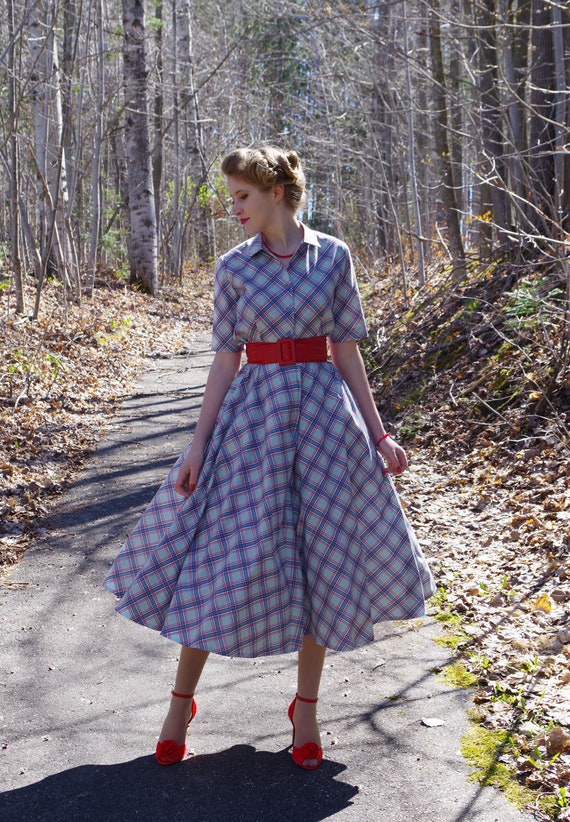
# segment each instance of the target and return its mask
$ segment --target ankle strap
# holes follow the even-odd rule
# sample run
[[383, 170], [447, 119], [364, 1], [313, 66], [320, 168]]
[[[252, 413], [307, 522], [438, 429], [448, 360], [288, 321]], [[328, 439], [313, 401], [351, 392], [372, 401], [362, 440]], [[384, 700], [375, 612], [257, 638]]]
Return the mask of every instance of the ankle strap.
[[183, 699], [189, 699], [193, 698], [194, 694], [184, 694], [178, 693], [173, 690], [171, 692], [172, 696], [177, 697]]
[[313, 699], [309, 699], [302, 697], [298, 694], [297, 693], [296, 698], [296, 699], [302, 702], [307, 703], [313, 704], [318, 702], [318, 698]]

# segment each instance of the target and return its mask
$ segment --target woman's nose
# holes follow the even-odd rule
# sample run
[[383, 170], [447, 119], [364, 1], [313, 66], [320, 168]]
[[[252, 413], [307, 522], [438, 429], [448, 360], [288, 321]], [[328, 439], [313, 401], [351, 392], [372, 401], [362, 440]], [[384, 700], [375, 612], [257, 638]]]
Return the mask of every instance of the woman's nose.
[[239, 201], [237, 201], [233, 203], [232, 210], [232, 215], [236, 216], [240, 213], [241, 209], [241, 207], [239, 203]]

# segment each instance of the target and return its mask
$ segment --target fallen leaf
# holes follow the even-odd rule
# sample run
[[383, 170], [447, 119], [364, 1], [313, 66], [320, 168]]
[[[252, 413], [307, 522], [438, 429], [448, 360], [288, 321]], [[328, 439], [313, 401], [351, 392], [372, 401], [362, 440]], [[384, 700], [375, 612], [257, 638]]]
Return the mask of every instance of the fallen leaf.
[[539, 610], [549, 612], [553, 609], [554, 603], [549, 594], [542, 594], [535, 599], [531, 606], [532, 610]]
[[442, 726], [446, 723], [442, 719], [436, 718], [421, 718], [421, 724], [427, 727], [437, 727]]
[[560, 754], [570, 750], [570, 731], [560, 727], [553, 727], [545, 737], [546, 751], [549, 758], [551, 758], [557, 754]]

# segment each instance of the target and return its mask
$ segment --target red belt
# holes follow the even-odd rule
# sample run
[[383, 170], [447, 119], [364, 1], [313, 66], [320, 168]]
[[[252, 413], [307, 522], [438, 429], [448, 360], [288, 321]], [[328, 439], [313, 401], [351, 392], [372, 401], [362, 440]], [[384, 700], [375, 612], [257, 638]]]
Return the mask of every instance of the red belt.
[[267, 364], [278, 363], [283, 366], [306, 362], [323, 362], [327, 360], [327, 344], [325, 336], [295, 339], [289, 338], [273, 342], [252, 342], [246, 343], [246, 353], [249, 364]]

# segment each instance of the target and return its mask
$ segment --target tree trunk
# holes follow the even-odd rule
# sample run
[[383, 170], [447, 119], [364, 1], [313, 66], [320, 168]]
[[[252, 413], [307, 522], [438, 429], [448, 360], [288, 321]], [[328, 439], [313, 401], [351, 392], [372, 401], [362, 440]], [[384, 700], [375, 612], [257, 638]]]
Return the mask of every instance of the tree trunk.
[[130, 284], [155, 296], [158, 291], [157, 252], [157, 232], [149, 132], [147, 93], [147, 76], [145, 50], [144, 6], [142, 0], [123, 0], [123, 43], [125, 98], [125, 134], [128, 174], [130, 227]]
[[163, 170], [163, 111], [164, 107], [163, 90], [163, 4], [162, 0], [155, 0], [155, 42], [157, 79], [154, 93], [153, 120], [153, 136], [152, 169], [157, 235], [157, 247], [160, 248], [161, 242], [161, 197]]
[[454, 280], [459, 280], [465, 275], [465, 257], [461, 233], [453, 169], [448, 132], [448, 121], [446, 79], [444, 69], [441, 40], [439, 0], [435, 0], [429, 7], [428, 16], [430, 53], [433, 81], [434, 102], [436, 115], [434, 121], [434, 140], [437, 158], [440, 165], [442, 182], [441, 192], [444, 214], [447, 225], [449, 248], [454, 270], [453, 274]]
[[7, 0], [9, 45], [8, 54], [8, 115], [10, 122], [10, 143], [9, 147], [10, 167], [10, 217], [11, 256], [16, 299], [16, 313], [23, 314], [25, 310], [22, 269], [20, 248], [19, 169], [19, 154], [17, 138], [16, 84], [14, 52], [16, 47], [14, 36], [14, 5], [13, 0]]
[[164, 253], [168, 261], [168, 270], [179, 280], [182, 276], [185, 215], [185, 208], [181, 208], [182, 189], [184, 193], [184, 206], [187, 200], [187, 172], [182, 170], [184, 166], [182, 154], [183, 150], [181, 143], [181, 121], [180, 98], [178, 78], [179, 59], [178, 55], [179, 47], [179, 36], [178, 27], [179, 9], [174, 1], [172, 7], [171, 87], [173, 112], [172, 119], [173, 153], [173, 185], [172, 208], [170, 227], [168, 233], [170, 240], [165, 248]]
[[554, 158], [555, 144], [554, 113], [554, 59], [550, 9], [542, 0], [533, 0], [532, 9], [531, 61], [530, 70], [530, 103], [532, 114], [530, 121], [529, 153], [530, 157], [530, 188], [527, 195], [529, 202], [535, 205], [531, 219], [536, 231], [540, 235], [550, 237], [556, 231], [552, 224], [556, 222], [556, 211], [554, 206], [555, 178]]
[[[506, 226], [506, 200], [505, 196], [506, 182], [505, 178], [503, 137], [501, 130], [502, 115], [498, 81], [498, 61], [495, 0], [483, 0], [480, 6], [479, 23], [479, 89], [480, 95], [482, 147], [486, 162], [483, 172], [485, 181], [482, 194], [481, 211], [491, 219], [485, 218], [485, 224], [496, 228], [498, 236]], [[491, 230], [487, 236], [488, 246], [480, 250], [484, 257], [490, 251], [495, 238]], [[486, 236], [482, 231], [482, 239]]]
[[193, 203], [195, 234], [195, 247], [198, 258], [203, 261], [210, 260], [212, 253], [209, 220], [209, 207], [208, 198], [204, 196], [207, 171], [203, 134], [196, 86], [194, 76], [193, 13], [191, 0], [184, 0], [180, 4], [180, 14], [177, 24], [180, 38], [179, 45], [180, 75], [182, 79], [180, 95], [181, 109], [188, 114], [183, 118], [186, 125], [185, 134], [185, 143], [188, 160], [188, 169], [193, 185]]
[[[63, 4], [63, 37], [62, 60], [62, 111], [64, 127], [64, 152], [66, 169], [69, 180], [70, 199], [72, 199], [77, 177], [77, 169], [74, 162], [72, 139], [71, 117], [74, 113], [79, 121], [82, 113], [76, 110], [72, 112], [72, 81], [78, 49], [80, 26], [80, 18], [76, 0], [69, 0]], [[88, 16], [90, 20], [90, 11]]]
[[[565, 151], [564, 158], [563, 178], [561, 182], [564, 194], [562, 204], [564, 216], [563, 228], [566, 233], [570, 233], [570, 153]], [[570, 88], [570, 11], [564, 9], [563, 20], [565, 26], [563, 32], [563, 37], [565, 60], [566, 88]], [[566, 94], [566, 135], [570, 134], [570, 101]]]
[[418, 191], [415, 155], [415, 132], [412, 101], [413, 97], [412, 90], [410, 67], [410, 62], [408, 58], [408, 38], [407, 33], [408, 21], [406, 0], [404, 0], [402, 8], [404, 21], [403, 34], [404, 52], [406, 56], [405, 64], [406, 72], [407, 113], [408, 133], [408, 157], [412, 202], [415, 226], [415, 237], [418, 271], [418, 281], [420, 286], [425, 285], [425, 266], [420, 203]]
[[[561, 7], [553, 5], [551, 11], [552, 15], [555, 77], [555, 88], [556, 94], [554, 110], [555, 130], [555, 151], [554, 156], [555, 178], [555, 205], [557, 213], [558, 237], [562, 240], [568, 229], [570, 214], [570, 194], [565, 185], [565, 166], [569, 165], [565, 145], [568, 140], [568, 133], [567, 126], [569, 114], [569, 107], [566, 92], [567, 87], [566, 80], [563, 17]], [[570, 17], [566, 11], [565, 18]]]
[[504, 132], [506, 156], [506, 163], [509, 169], [509, 189], [512, 194], [507, 222], [513, 228], [518, 221], [516, 216], [524, 211], [525, 175], [523, 160], [525, 147], [524, 112], [524, 90], [521, 74], [521, 66], [526, 65], [526, 57], [528, 36], [522, 25], [520, 8], [513, 14], [510, 0], [500, 0], [504, 42], [502, 51], [503, 57], [503, 72], [506, 85], [505, 94], [505, 127]]
[[35, 158], [37, 177], [38, 208], [40, 228], [39, 232], [42, 268], [37, 290], [33, 317], [37, 317], [44, 275], [50, 270], [57, 273], [63, 283], [66, 294], [70, 292], [73, 300], [78, 301], [80, 297], [80, 286], [69, 222], [68, 207], [69, 201], [64, 150], [65, 135], [56, 30], [56, 7], [54, 3], [37, 2], [30, 20], [30, 32], [29, 43], [33, 64], [32, 75], [35, 122]]
[[85, 288], [86, 295], [91, 298], [95, 282], [97, 263], [97, 253], [101, 231], [102, 217], [102, 206], [100, 174], [101, 170], [101, 156], [103, 136], [103, 124], [105, 91], [104, 56], [106, 51], [104, 36], [103, 0], [96, 0], [96, 23], [97, 35], [96, 58], [97, 98], [97, 107], [93, 145], [92, 174], [92, 224], [87, 266], [88, 270]]

